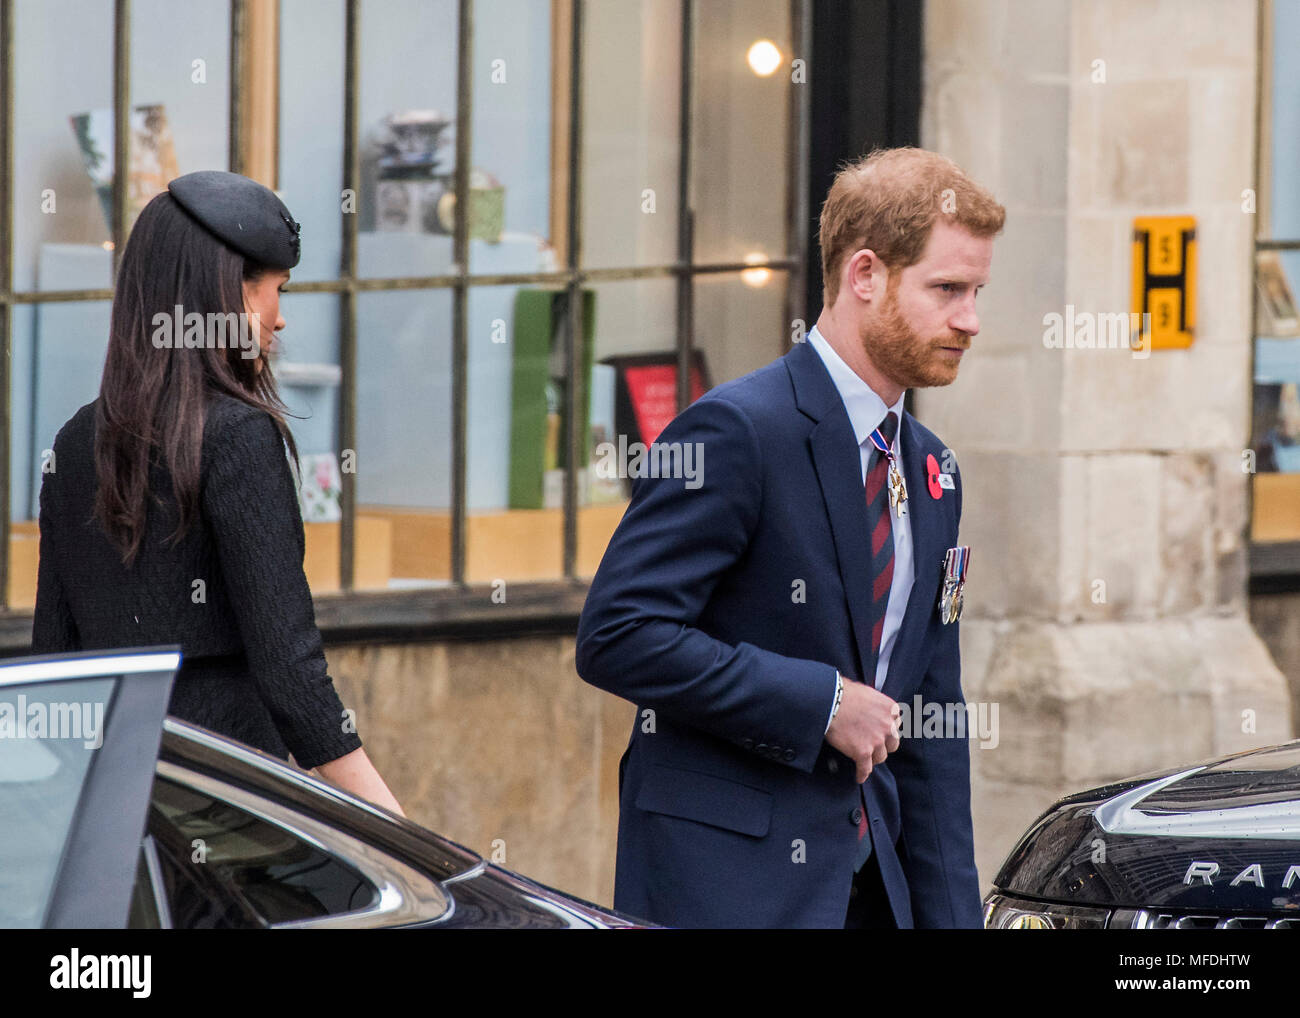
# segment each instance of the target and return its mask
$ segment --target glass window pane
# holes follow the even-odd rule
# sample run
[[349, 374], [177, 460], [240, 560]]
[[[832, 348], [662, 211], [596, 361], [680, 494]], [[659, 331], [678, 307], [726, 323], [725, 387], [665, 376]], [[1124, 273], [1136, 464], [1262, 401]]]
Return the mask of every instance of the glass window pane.
[[108, 341], [110, 301], [54, 302], [14, 306], [12, 323], [12, 428], [10, 436], [11, 492], [10, 503], [11, 521], [8, 604], [16, 609], [34, 607], [39, 540], [37, 524], [42, 468], [48, 461], [58, 431], [81, 407], [97, 399]]
[[132, 0], [131, 9], [130, 56], [132, 123], [130, 186], [128, 194], [129, 219], [176, 176], [198, 170], [228, 168], [230, 69], [230, 0], [190, 0], [180, 5], [171, 0]]
[[[113, 4], [108, 0], [19, 0], [14, 5], [14, 95], [13, 224], [14, 290], [109, 288], [111, 275], [110, 234], [112, 162], [112, 72]], [[100, 111], [92, 120], [84, 116]]]
[[590, 387], [591, 458], [580, 491], [576, 573], [580, 576], [593, 576], [604, 550], [626, 507], [630, 494], [629, 466], [636, 452], [636, 443], [651, 443], [664, 423], [675, 415], [677, 283], [672, 279], [643, 279], [594, 285], [594, 353]]
[[556, 266], [552, 245], [552, 68], [551, 55], [552, 5], [534, 0], [476, 0], [473, 84], [473, 127], [469, 224], [470, 241], [469, 264], [473, 273], [521, 273], [553, 270]]
[[360, 135], [362, 178], [359, 199], [359, 272], [368, 277], [396, 277], [446, 274], [452, 271], [452, 242], [448, 204], [453, 199], [452, 176], [454, 172], [458, 20], [456, 0], [363, 0], [360, 6]]
[[471, 584], [495, 581], [557, 579], [563, 572], [564, 363], [562, 354], [567, 325], [564, 291], [556, 288], [495, 286], [471, 288], [468, 301], [467, 510], [466, 578]]
[[1257, 256], [1257, 311], [1251, 447], [1254, 460], [1251, 538], [1257, 542], [1300, 541], [1300, 319], [1295, 292], [1296, 281], [1300, 279], [1300, 252], [1260, 252]]
[[582, 261], [585, 266], [609, 267], [675, 263], [677, 259], [681, 10], [679, 0], [604, 0], [584, 5], [583, 74]]
[[292, 274], [295, 281], [315, 281], [338, 278], [341, 266], [344, 76], [344, 0], [281, 0], [279, 33], [278, 192], [296, 220], [302, 224], [301, 261]]
[[367, 293], [358, 296], [357, 349], [357, 521], [354, 544], [354, 585], [358, 590], [445, 585], [451, 578], [451, 344], [452, 290], [422, 290]]
[[695, 345], [705, 356], [711, 382], [715, 385], [742, 376], [785, 354], [793, 327], [784, 320], [788, 274], [764, 269], [754, 269], [738, 274], [699, 275], [695, 277], [694, 328]]
[[[83, 710], [103, 719], [117, 681], [105, 678], [8, 687], [0, 690], [0, 711], [23, 727], [21, 736], [16, 729], [0, 739], [0, 928], [37, 928], [41, 926], [76, 813], [77, 804], [95, 754], [94, 735], [83, 718]], [[26, 734], [27, 719], [37, 716], [38, 711], [53, 723], [61, 715], [78, 726], [70, 735], [57, 734], [52, 727], [44, 737]]]
[[1300, 36], [1300, 3], [1288, 1], [1273, 3], [1271, 107], [1269, 134], [1271, 145], [1268, 155], [1269, 189], [1269, 219], [1260, 225], [1262, 235], [1283, 239], [1300, 239], [1300, 133], [1295, 130], [1296, 115], [1300, 107], [1300, 61], [1296, 55], [1294, 40]]
[[694, 258], [696, 262], [742, 262], [752, 258], [780, 259], [786, 255], [786, 217], [787, 145], [791, 83], [791, 16], [789, 0], [713, 0], [695, 6], [695, 94], [693, 98], [692, 204], [694, 213]]
[[313, 594], [339, 590], [339, 521], [338, 480], [340, 467], [337, 426], [340, 378], [339, 347], [340, 297], [331, 294], [289, 293], [281, 299], [281, 314], [287, 323], [272, 349], [272, 366], [280, 393], [290, 412], [286, 419], [296, 444], [303, 479], [299, 494], [305, 532], [305, 572]]
[[[220, 911], [219, 903], [242, 900], [267, 923], [291, 922], [358, 911], [372, 906], [379, 896], [376, 888], [353, 868], [294, 835], [222, 800], [161, 778], [155, 782], [150, 827], [167, 880], [174, 923], [179, 929], [228, 924], [211, 920], [236, 918]], [[190, 861], [196, 841], [204, 846], [203, 866], [197, 867]]]

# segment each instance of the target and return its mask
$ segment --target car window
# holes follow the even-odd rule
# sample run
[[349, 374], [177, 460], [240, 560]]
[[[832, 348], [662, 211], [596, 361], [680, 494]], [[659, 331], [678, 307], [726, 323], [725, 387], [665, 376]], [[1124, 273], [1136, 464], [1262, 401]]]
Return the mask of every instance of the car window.
[[102, 742], [103, 723], [116, 681], [108, 677], [0, 687], [0, 928], [36, 928], [43, 924], [85, 781]]
[[[355, 869], [291, 833], [214, 796], [161, 777], [155, 781], [148, 828], [158, 862], [157, 870], [173, 926], [180, 928], [222, 928], [258, 926], [317, 918], [369, 908], [378, 901], [378, 889]], [[150, 911], [141, 883], [150, 879], [143, 852], [138, 882], [140, 908], [133, 911], [133, 920], [144, 926], [156, 924], [156, 910]]]

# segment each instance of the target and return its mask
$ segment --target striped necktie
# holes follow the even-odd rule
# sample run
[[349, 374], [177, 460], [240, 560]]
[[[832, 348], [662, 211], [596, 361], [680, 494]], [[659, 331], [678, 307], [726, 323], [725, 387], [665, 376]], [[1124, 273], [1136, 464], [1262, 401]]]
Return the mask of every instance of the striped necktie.
[[[868, 471], [865, 486], [868, 524], [871, 542], [872, 609], [875, 620], [872, 631], [872, 657], [870, 678], [873, 683], [882, 639], [885, 612], [887, 608], [894, 567], [894, 549], [888, 491], [889, 457], [873, 447], [871, 466]], [[897, 417], [891, 410], [878, 428], [891, 448], [899, 425]]]
[[[888, 492], [889, 457], [874, 446], [865, 484], [868, 529], [871, 545], [871, 560], [872, 608], [875, 621], [872, 630], [872, 657], [864, 680], [874, 684], [894, 567], [894, 548]], [[869, 821], [866, 808], [865, 789], [861, 790], [863, 805], [858, 829], [859, 847], [855, 870], [859, 870], [872, 853], [871, 839], [867, 837]], [[892, 448], [898, 425], [898, 416], [890, 411], [878, 428], [888, 444]]]

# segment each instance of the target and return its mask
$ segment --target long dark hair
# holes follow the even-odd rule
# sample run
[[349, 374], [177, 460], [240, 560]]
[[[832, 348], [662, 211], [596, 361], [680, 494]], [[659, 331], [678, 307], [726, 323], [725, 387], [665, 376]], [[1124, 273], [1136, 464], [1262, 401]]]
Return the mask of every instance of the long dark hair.
[[188, 215], [165, 190], [148, 202], [136, 221], [120, 260], [111, 315], [109, 342], [96, 411], [95, 461], [97, 480], [94, 515], [129, 567], [137, 556], [144, 534], [148, 508], [149, 484], [150, 464], [160, 461], [169, 470], [179, 521], [169, 540], [179, 543], [197, 516], [203, 433], [208, 404], [216, 393], [224, 393], [270, 414], [297, 463], [297, 449], [284, 418], [287, 412], [269, 368], [257, 371], [257, 359], [246, 357], [237, 342], [227, 343], [227, 348], [159, 349], [154, 345], [155, 315], [163, 312], [171, 319], [178, 304], [185, 314], [244, 314], [243, 283], [269, 271], [224, 244]]

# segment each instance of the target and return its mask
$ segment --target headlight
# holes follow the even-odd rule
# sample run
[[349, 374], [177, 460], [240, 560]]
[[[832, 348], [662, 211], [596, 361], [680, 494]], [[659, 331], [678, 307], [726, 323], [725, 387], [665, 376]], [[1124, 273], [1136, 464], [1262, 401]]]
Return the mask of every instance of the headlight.
[[984, 913], [984, 926], [988, 929], [1106, 929], [1109, 909], [1038, 902], [995, 893], [986, 898]]

